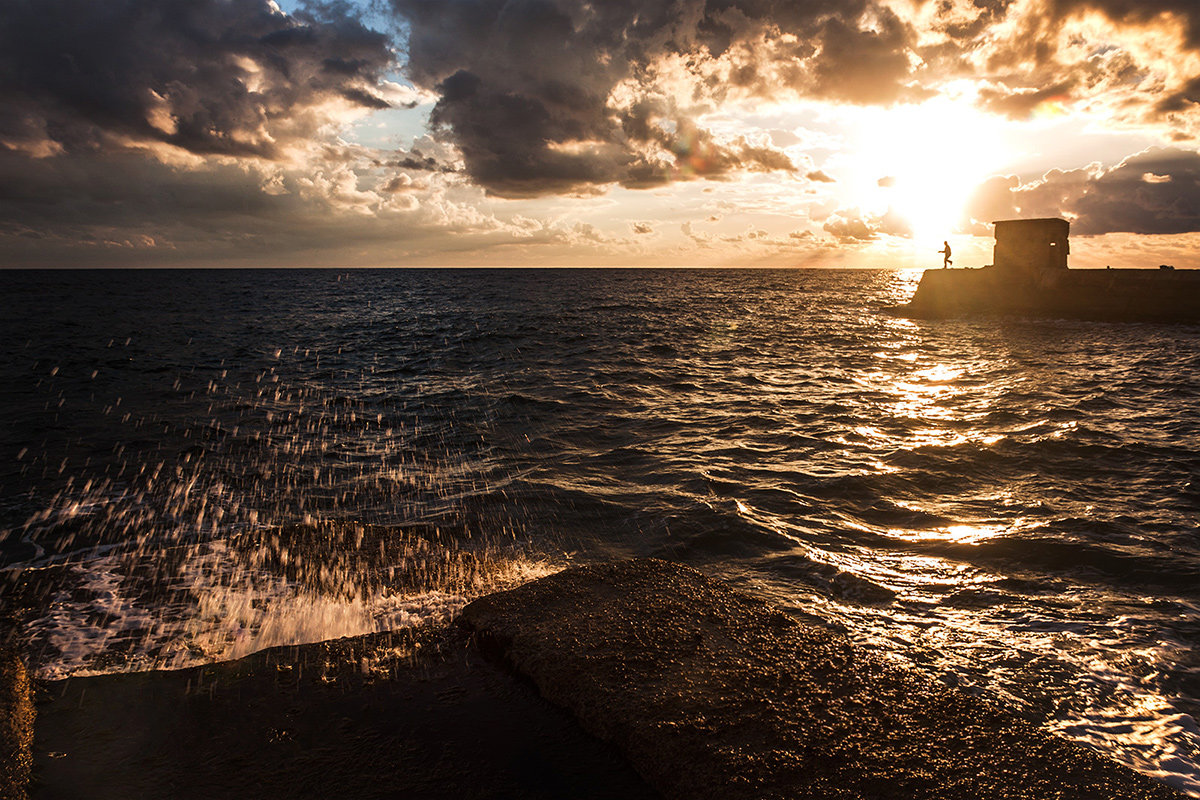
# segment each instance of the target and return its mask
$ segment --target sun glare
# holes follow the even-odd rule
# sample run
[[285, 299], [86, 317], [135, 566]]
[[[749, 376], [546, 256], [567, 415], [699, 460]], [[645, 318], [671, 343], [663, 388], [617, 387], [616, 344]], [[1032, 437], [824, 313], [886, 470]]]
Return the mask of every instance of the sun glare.
[[999, 120], [976, 109], [971, 103], [939, 97], [921, 104], [885, 109], [853, 109], [853, 119], [848, 121], [847, 145], [853, 162], [848, 165], [855, 196], [860, 198], [864, 210], [881, 216], [890, 209], [911, 225], [915, 247], [935, 243], [950, 236], [960, 221], [969, 193], [1009, 158]]

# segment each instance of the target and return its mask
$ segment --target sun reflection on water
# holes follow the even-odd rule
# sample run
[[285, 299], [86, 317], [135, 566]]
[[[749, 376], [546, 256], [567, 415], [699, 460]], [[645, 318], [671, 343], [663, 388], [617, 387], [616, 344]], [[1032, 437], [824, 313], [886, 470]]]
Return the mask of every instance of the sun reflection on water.
[[955, 524], [941, 528], [929, 530], [889, 529], [886, 534], [894, 538], [912, 541], [940, 540], [960, 544], [976, 544], [1005, 535], [1011, 531], [1011, 526], [1003, 524]]

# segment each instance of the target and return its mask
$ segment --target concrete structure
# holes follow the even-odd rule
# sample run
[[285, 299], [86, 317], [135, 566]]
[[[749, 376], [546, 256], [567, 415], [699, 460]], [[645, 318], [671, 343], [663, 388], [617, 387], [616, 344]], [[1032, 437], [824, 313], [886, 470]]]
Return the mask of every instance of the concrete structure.
[[1066, 270], [1069, 251], [1069, 221], [1057, 218], [1044, 218], [1023, 220], [1006, 220], [993, 222], [995, 229], [995, 244], [993, 265], [999, 270], [1006, 272], [1029, 274], [1055, 270]]
[[899, 312], [914, 318], [940, 318], [962, 316], [999, 315], [1087, 319], [1117, 321], [1200, 322], [1200, 270], [1150, 269], [1068, 269], [1069, 243], [1069, 221], [1052, 219], [1004, 220], [995, 222], [994, 264], [980, 269], [927, 269], [910, 303], [900, 308]]

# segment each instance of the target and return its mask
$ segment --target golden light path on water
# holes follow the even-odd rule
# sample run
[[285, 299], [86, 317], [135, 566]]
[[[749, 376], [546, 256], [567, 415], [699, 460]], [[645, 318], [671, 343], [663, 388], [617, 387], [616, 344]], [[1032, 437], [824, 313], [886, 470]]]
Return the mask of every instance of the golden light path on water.
[[[1140, 664], [1170, 663], [1187, 644], [1172, 640], [1131, 647], [1129, 635], [1149, 626], [1137, 616], [1145, 599], [1134, 595], [1124, 598], [1065, 582], [1051, 602], [1042, 594], [1027, 596], [1006, 586], [1010, 578], [957, 560], [868, 546], [831, 549], [813, 545], [791, 520], [774, 516], [738, 499], [735, 506], [740, 516], [791, 540], [806, 559], [834, 570], [834, 597], [810, 593], [799, 598], [745, 573], [742, 580], [802, 616], [840, 620], [857, 640], [891, 658], [902, 652], [948, 684], [971, 693], [985, 694], [1021, 710], [1041, 702], [1058, 705], [1057, 717], [1045, 723], [1053, 732], [1095, 747], [1135, 769], [1157, 777], [1194, 796], [1200, 796], [1200, 728], [1193, 717], [1179, 711], [1180, 698], [1159, 693], [1148, 681], [1136, 679]], [[857, 373], [862, 390], [888, 398], [880, 406], [893, 415], [925, 422], [910, 432], [904, 448], [990, 446], [1004, 438], [977, 423], [1016, 382], [1038, 380], [1038, 375], [1013, 371], [1022, 377], [993, 382], [976, 378], [984, 365], [974, 360], [938, 361], [911, 350], [910, 336], [918, 326], [906, 319], [888, 321], [896, 334], [889, 348], [876, 352], [877, 368]], [[905, 543], [977, 546], [1034, 528], [1036, 520], [1017, 517], [979, 519], [936, 526], [872, 528], [845, 519], [845, 526]], [[1006, 675], [1021, 681], [1039, 673], [1077, 672], [1072, 689], [1079, 695], [1096, 697], [1096, 706], [1060, 697], [1016, 696], [1004, 688]], [[1035, 505], [1015, 487], [972, 497], [986, 507], [1017, 509]], [[921, 272], [896, 272], [889, 294], [900, 303], [910, 297]], [[851, 431], [856, 442], [887, 443], [893, 435], [865, 423]], [[1038, 423], [1038, 436], [1046, 440], [1062, 439], [1077, 422]], [[943, 504], [895, 502], [922, 515], [955, 517]], [[870, 468], [883, 472], [899, 470], [878, 460]], [[973, 665], [987, 665], [983, 674]]]

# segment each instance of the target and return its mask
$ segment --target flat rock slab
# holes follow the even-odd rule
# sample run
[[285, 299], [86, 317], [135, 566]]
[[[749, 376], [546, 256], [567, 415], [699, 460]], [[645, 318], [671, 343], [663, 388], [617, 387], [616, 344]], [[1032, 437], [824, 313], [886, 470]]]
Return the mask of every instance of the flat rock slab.
[[32, 763], [32, 747], [35, 715], [32, 699], [31, 686], [24, 663], [14, 651], [0, 644], [0, 797], [4, 800], [24, 800]]
[[797, 623], [788, 616], [683, 566], [652, 559], [569, 570], [469, 604], [459, 619], [483, 648], [532, 680], [546, 698], [571, 710], [589, 731], [616, 744], [648, 782], [669, 798], [817, 798], [821, 800], [883, 798], [956, 798], [1117, 800], [1121, 798], [1182, 798], [1177, 792], [1083, 747], [1055, 737], [989, 703], [933, 683], [908, 670], [862, 653], [843, 637]]
[[613, 747], [584, 732], [568, 713], [544, 701], [532, 686], [476, 655], [463, 635], [431, 628], [274, 649], [233, 662], [177, 671], [97, 676], [42, 684], [33, 750], [34, 764], [31, 794], [35, 800], [161, 798], [353, 798], [558, 800], [562, 798], [657, 798]]

